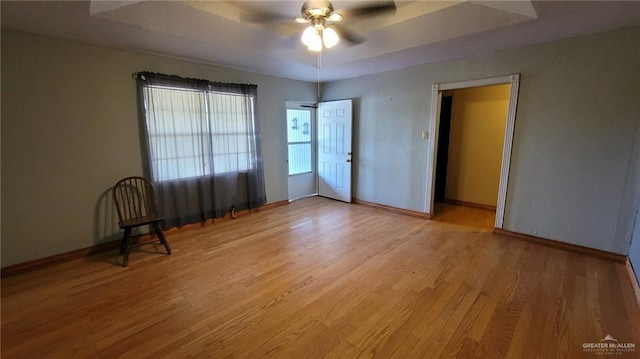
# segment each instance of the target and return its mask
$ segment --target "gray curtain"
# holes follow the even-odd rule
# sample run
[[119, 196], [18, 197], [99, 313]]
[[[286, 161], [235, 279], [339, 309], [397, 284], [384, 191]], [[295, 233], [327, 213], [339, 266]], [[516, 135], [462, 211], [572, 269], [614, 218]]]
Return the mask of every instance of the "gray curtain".
[[165, 216], [165, 228], [200, 222], [213, 218], [222, 217], [233, 209], [238, 211], [260, 207], [266, 203], [263, 162], [261, 152], [257, 100], [257, 85], [216, 83], [204, 80], [183, 78], [176, 76], [142, 72], [136, 74], [141, 140], [145, 175], [153, 181], [157, 187], [159, 206]]

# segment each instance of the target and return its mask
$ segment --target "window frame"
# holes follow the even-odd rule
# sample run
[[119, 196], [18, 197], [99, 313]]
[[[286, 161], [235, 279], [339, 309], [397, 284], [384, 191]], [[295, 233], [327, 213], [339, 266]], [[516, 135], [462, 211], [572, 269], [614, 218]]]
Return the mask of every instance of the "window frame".
[[[204, 178], [211, 178], [232, 173], [247, 173], [255, 169], [256, 164], [251, 160], [256, 150], [250, 143], [256, 137], [256, 97], [252, 95], [247, 95], [234, 92], [227, 92], [216, 89], [203, 90], [175, 85], [143, 84], [143, 93], [146, 127], [146, 133], [149, 149], [149, 168], [156, 182], [172, 182]], [[178, 92], [183, 91], [198, 94], [202, 97], [203, 108], [204, 112], [200, 115], [205, 121], [200, 124], [203, 131], [194, 133], [178, 132], [169, 133], [166, 127], [161, 131], [151, 132], [151, 128], [157, 127], [149, 124], [149, 104], [151, 93], [153, 88]], [[242, 101], [241, 106], [248, 106], [248, 118], [242, 119], [242, 126], [246, 127], [247, 132], [234, 132], [222, 133], [214, 131], [216, 117], [211, 109], [212, 103], [212, 97], [217, 95], [228, 96], [236, 96]], [[200, 153], [192, 156], [182, 156], [178, 153], [171, 156], [153, 156], [158, 154], [151, 150], [153, 141], [161, 141], [162, 138], [166, 138], [170, 141], [180, 136], [193, 138], [192, 143], [198, 138], [204, 139], [204, 144]], [[181, 159], [191, 159], [195, 162], [201, 162], [201, 174], [182, 176], [163, 176], [157, 165], [160, 161], [175, 161], [174, 170], [177, 174]], [[215, 137], [229, 137], [246, 137], [245, 151], [216, 152]], [[215, 165], [215, 158], [230, 156], [242, 156], [246, 157], [246, 166], [235, 170], [215, 171], [221, 164]], [[160, 111], [171, 112], [173, 106], [160, 108]]]

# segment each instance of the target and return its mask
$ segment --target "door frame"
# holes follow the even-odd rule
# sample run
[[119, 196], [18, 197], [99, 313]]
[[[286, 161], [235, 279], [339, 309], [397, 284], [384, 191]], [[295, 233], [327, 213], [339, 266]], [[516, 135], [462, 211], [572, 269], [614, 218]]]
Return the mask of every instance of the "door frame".
[[426, 186], [424, 206], [424, 212], [434, 215], [435, 176], [437, 153], [438, 134], [440, 123], [439, 119], [440, 115], [440, 107], [442, 95], [442, 91], [484, 86], [506, 84], [511, 84], [504, 139], [499, 187], [496, 211], [495, 228], [503, 228], [504, 215], [513, 140], [514, 128], [520, 78], [520, 74], [512, 74], [503, 76], [481, 79], [447, 83], [436, 83], [432, 85], [431, 102], [431, 107], [429, 129], [432, 139], [429, 143], [428, 148]]
[[[290, 202], [309, 197], [316, 196], [318, 193], [317, 152], [317, 136], [316, 129], [317, 104], [306, 101], [299, 101], [287, 100], [285, 103], [285, 117], [289, 116], [286, 112], [290, 109], [295, 110], [309, 110], [311, 114], [310, 122], [311, 138], [311, 172], [292, 175], [289, 174], [289, 167], [288, 163], [289, 159], [288, 154], [288, 135], [285, 134], [287, 150], [287, 166], [286, 170], [287, 186], [287, 197], [289, 202]], [[313, 193], [309, 193], [301, 195], [292, 196], [291, 188], [293, 179], [291, 177], [299, 179], [305, 177], [313, 177]]]

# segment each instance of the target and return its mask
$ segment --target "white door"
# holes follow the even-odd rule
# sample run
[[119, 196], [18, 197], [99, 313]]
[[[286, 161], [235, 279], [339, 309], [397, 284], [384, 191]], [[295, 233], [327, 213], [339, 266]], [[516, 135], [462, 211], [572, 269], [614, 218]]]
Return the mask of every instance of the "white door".
[[351, 191], [352, 145], [352, 100], [342, 100], [340, 101], [323, 102], [318, 104], [317, 114], [318, 128], [317, 152], [318, 156], [317, 166], [318, 178], [318, 195], [350, 203], [352, 199]]

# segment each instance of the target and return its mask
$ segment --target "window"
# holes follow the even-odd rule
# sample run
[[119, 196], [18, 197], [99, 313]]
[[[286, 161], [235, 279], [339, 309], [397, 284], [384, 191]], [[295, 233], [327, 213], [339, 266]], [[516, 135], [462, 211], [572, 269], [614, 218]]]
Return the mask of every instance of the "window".
[[214, 174], [220, 174], [232, 172], [245, 172], [253, 168], [252, 157], [253, 148], [252, 143], [255, 136], [254, 119], [254, 105], [253, 98], [238, 94], [231, 94], [216, 92], [211, 92], [208, 96], [212, 121], [212, 131], [211, 135], [213, 147], [212, 151], [214, 167]]
[[149, 154], [152, 174], [155, 181], [164, 181], [248, 171], [254, 167], [255, 149], [254, 97], [243, 94], [156, 85], [147, 85], [143, 87], [146, 113], [146, 125], [149, 144]]
[[287, 130], [288, 152], [288, 161], [289, 175], [293, 175], [312, 172], [312, 128], [311, 115], [312, 113], [310, 109], [287, 109]]
[[263, 161], [260, 148], [259, 114], [257, 110], [258, 88], [256, 84], [242, 84], [224, 83], [149, 72], [139, 72], [135, 74], [138, 98], [138, 108], [144, 175], [156, 183], [160, 210], [165, 217], [164, 226], [168, 228], [193, 223], [203, 223], [209, 219], [223, 217], [230, 212], [261, 207], [266, 201]]

